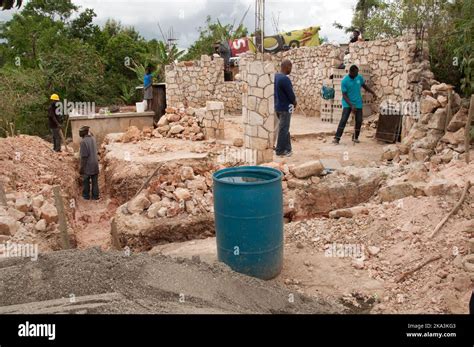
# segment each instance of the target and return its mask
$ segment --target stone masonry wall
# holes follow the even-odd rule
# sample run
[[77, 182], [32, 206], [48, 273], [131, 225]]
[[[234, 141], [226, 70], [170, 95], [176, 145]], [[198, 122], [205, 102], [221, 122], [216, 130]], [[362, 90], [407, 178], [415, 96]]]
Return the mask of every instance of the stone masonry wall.
[[242, 96], [242, 120], [244, 131], [244, 146], [245, 148], [256, 152], [256, 160], [257, 164], [273, 161], [273, 148], [275, 132], [274, 97], [274, 75], [276, 71], [276, 67], [273, 61], [258, 61], [243, 61], [240, 67], [240, 72], [242, 76], [242, 80], [246, 82]]
[[241, 103], [242, 83], [238, 82], [224, 82], [224, 63], [222, 58], [215, 58], [212, 60], [210, 56], [203, 55], [199, 61], [187, 62], [181, 62], [175, 65], [168, 65], [165, 70], [167, 106], [178, 107], [182, 104], [188, 107], [205, 107], [208, 100], [212, 100], [224, 102], [226, 112], [240, 112], [241, 108]]

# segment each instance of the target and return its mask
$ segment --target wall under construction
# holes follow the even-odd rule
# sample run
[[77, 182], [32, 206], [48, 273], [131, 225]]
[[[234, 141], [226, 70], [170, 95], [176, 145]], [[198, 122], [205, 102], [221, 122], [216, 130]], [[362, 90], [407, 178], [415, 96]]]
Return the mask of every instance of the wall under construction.
[[203, 55], [200, 60], [191, 62], [181, 62], [175, 65], [171, 65], [167, 66], [165, 75], [167, 87], [167, 106], [177, 107], [181, 102], [186, 106], [197, 108], [200, 107], [205, 107], [208, 100], [224, 102], [225, 107], [225, 111], [229, 113], [241, 111], [242, 103], [242, 83], [237, 81], [224, 82], [224, 62], [222, 58], [213, 58]]

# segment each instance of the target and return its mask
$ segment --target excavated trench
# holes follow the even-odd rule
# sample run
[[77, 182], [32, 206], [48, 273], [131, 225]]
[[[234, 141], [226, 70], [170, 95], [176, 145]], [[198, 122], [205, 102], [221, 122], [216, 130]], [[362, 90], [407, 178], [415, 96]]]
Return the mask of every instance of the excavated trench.
[[[112, 238], [115, 245], [120, 248], [127, 247], [135, 251], [148, 251], [158, 245], [206, 238], [215, 235], [213, 209], [212, 182], [212, 173], [221, 168], [215, 155], [218, 145], [200, 145], [196, 148], [185, 142], [159, 139], [146, 140], [137, 144], [132, 144], [116, 142], [109, 138], [102, 156], [105, 175], [105, 182], [109, 196], [120, 204], [114, 216], [115, 226], [112, 232]], [[284, 214], [287, 221], [301, 220], [328, 215], [330, 211], [355, 206], [368, 201], [378, 189], [384, 175], [379, 168], [346, 168], [321, 178], [295, 179], [286, 167], [281, 167], [284, 174]], [[147, 187], [135, 196], [146, 181], [148, 181]], [[150, 180], [157, 167], [161, 168]]]

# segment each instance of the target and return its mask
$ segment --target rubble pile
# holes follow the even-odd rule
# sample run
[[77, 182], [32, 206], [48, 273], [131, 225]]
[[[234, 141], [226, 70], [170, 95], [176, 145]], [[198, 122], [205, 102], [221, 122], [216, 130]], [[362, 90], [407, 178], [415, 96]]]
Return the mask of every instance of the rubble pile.
[[188, 139], [194, 141], [199, 141], [204, 140], [204, 134], [200, 122], [195, 114], [195, 109], [191, 108], [184, 109], [184, 108], [176, 109], [178, 108], [168, 107], [164, 116], [160, 118], [156, 128], [152, 134], [155, 137], [170, 137], [182, 139]]
[[34, 193], [40, 192], [47, 186], [59, 185], [62, 191], [69, 196], [74, 196], [77, 191], [77, 187], [76, 183], [79, 176], [76, 161], [73, 155], [68, 152], [56, 153], [52, 151], [52, 145], [38, 137], [23, 135], [12, 137], [0, 138], [0, 180], [4, 185], [6, 192], [22, 191]]
[[449, 120], [447, 111], [448, 101], [448, 92], [452, 87], [446, 84], [431, 80], [432, 86], [422, 92], [420, 107], [420, 117], [411, 127], [407, 134], [399, 145], [390, 145], [385, 147], [382, 159], [387, 160], [401, 161], [406, 163], [416, 161], [431, 161], [436, 164], [447, 163], [454, 159], [463, 159], [465, 151], [464, 138], [464, 130], [466, 125], [468, 113], [468, 109], [467, 105], [463, 105], [460, 97], [457, 93], [453, 92], [451, 107], [452, 109], [452, 115]]
[[[460, 197], [463, 183], [467, 179], [474, 180], [474, 164], [468, 165], [460, 161], [454, 161], [431, 170], [421, 168], [424, 163], [414, 163], [398, 170], [394, 170], [376, 196], [365, 203], [354, 207], [334, 210], [329, 213], [329, 218], [310, 219], [286, 224], [287, 243], [295, 244], [302, 249], [307, 247], [312, 251], [326, 252], [332, 245], [358, 246], [364, 251], [361, 256], [353, 257], [339, 256], [349, 258], [348, 265], [352, 265], [355, 271], [368, 271], [370, 278], [378, 280], [383, 284], [385, 291], [384, 296], [376, 297], [372, 313], [465, 313], [474, 280], [474, 266], [472, 266], [472, 238], [474, 234], [474, 188], [471, 189], [459, 211], [449, 219], [437, 236], [431, 237], [431, 233], [442, 218], [449, 213]], [[401, 275], [427, 260], [439, 255], [440, 259], [432, 262], [405, 279], [399, 280]], [[297, 279], [299, 283], [304, 279]], [[367, 291], [366, 295], [373, 295]]]
[[200, 174], [196, 174], [191, 166], [182, 166], [176, 173], [168, 172], [168, 174], [163, 174], [156, 180], [151, 183], [149, 188], [144, 190], [125, 205], [126, 212], [133, 214], [139, 214], [143, 213], [149, 218], [167, 218], [174, 217], [180, 214], [185, 213], [195, 216], [204, 213], [213, 213], [212, 180], [212, 174], [213, 170]]
[[[6, 193], [7, 206], [0, 206], [0, 243], [21, 243], [38, 244], [41, 251], [58, 250], [61, 244], [58, 226], [58, 215], [53, 196], [53, 186], [59, 185], [63, 195], [68, 219], [72, 220], [72, 214], [66, 201], [76, 196], [78, 191], [77, 184], [78, 174], [76, 160], [70, 153], [54, 153], [49, 143], [37, 137], [21, 135], [14, 137], [0, 139], [0, 178]], [[70, 235], [73, 244], [75, 239]]]
[[393, 167], [385, 166], [365, 168], [346, 167], [331, 174], [331, 170], [327, 170], [319, 160], [314, 160], [298, 165], [288, 165], [284, 163], [270, 163], [262, 165], [279, 169], [283, 174], [284, 216], [290, 220], [297, 220], [319, 216], [327, 216], [332, 210], [351, 207], [370, 200], [376, 194], [383, 179], [393, 171]]
[[[55, 206], [53, 197], [45, 198], [52, 195], [51, 186], [47, 186], [38, 194], [32, 194], [25, 192], [8, 193], [6, 196], [7, 200], [7, 206], [0, 206], [0, 243], [15, 243], [38, 244], [40, 251], [61, 250], [61, 236], [58, 227], [58, 212]], [[75, 245], [74, 235], [70, 233], [70, 238]]]
[[141, 132], [137, 127], [132, 126], [122, 135], [121, 142], [127, 143], [131, 142], [135, 143], [145, 139], [156, 138], [172, 138], [185, 139], [193, 141], [201, 141], [205, 139], [202, 127], [199, 120], [195, 115], [195, 110], [192, 108], [185, 109], [183, 108], [179, 109], [170, 107], [166, 109], [166, 114], [161, 117], [157, 124], [157, 128], [154, 130], [146, 126]]

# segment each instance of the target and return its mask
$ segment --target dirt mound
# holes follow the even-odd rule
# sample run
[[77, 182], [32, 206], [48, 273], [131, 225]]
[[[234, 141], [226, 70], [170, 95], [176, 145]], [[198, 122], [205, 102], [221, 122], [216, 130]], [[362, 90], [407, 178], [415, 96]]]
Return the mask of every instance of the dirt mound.
[[[2, 280], [0, 293], [0, 312], [37, 313], [47, 309], [51, 312], [51, 302], [41, 304], [33, 302], [53, 300], [60, 305], [56, 312], [67, 310], [74, 313], [74, 308], [66, 308], [69, 298], [77, 298], [79, 302], [86, 295], [91, 305], [77, 305], [76, 311], [82, 313], [342, 313], [342, 308], [337, 304], [292, 293], [276, 285], [233, 272], [223, 264], [210, 265], [196, 260], [173, 259], [161, 255], [135, 254], [129, 255], [119, 252], [104, 253], [95, 248], [83, 251], [75, 250], [57, 252], [43, 255], [35, 262], [23, 259], [0, 260], [0, 276]], [[99, 300], [91, 300], [90, 296], [95, 297]]]
[[[354, 273], [368, 273], [369, 277], [383, 283], [384, 295], [375, 295], [375, 291], [365, 291], [364, 295], [373, 296], [376, 300], [372, 313], [467, 313], [469, 300], [474, 282], [474, 273], [466, 263], [472, 248], [470, 239], [474, 232], [474, 191], [472, 187], [460, 210], [451, 217], [438, 234], [434, 238], [429, 237], [436, 226], [456, 204], [461, 194], [459, 187], [451, 186], [457, 182], [460, 186], [472, 171], [472, 167], [460, 162], [455, 162], [427, 173], [426, 181], [445, 179], [450, 181], [442, 182], [446, 187], [436, 187], [439, 194], [427, 196], [407, 196], [388, 202], [379, 203], [377, 199], [365, 205], [331, 214], [332, 218], [314, 219], [288, 224], [286, 230], [288, 242], [298, 248], [302, 254], [320, 253], [328, 257], [339, 257], [348, 260], [347, 266], [353, 268]], [[313, 294], [318, 287], [305, 287], [304, 283], [313, 281], [314, 273], [301, 271], [295, 266], [292, 275], [300, 285], [295, 285], [293, 289], [300, 289], [306, 294]], [[430, 263], [411, 273], [410, 271], [432, 259]], [[405, 273], [410, 273], [405, 278], [401, 278]], [[362, 280], [357, 286], [363, 287]], [[354, 254], [345, 254], [351, 250]], [[448, 187], [450, 192], [444, 193]], [[356, 256], [354, 251], [361, 253]], [[299, 264], [299, 268], [305, 268]]]
[[52, 151], [52, 145], [38, 137], [32, 136], [21, 135], [16, 137], [0, 138], [0, 178], [4, 183], [6, 190], [25, 191], [32, 193], [37, 193], [41, 191], [45, 185], [60, 185], [63, 192], [70, 196], [74, 196], [77, 191], [77, 184], [78, 170], [75, 170], [76, 166], [76, 162], [72, 154], [68, 153], [56, 153]]

